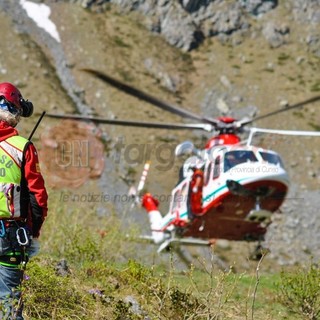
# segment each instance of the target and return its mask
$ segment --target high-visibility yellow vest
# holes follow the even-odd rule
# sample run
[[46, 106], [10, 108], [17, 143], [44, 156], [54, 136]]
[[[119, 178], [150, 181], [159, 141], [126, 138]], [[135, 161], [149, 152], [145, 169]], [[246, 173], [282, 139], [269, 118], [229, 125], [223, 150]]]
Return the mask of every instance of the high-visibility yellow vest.
[[0, 142], [0, 219], [15, 218], [19, 218], [21, 215], [20, 209], [21, 175], [21, 166], [23, 159], [23, 151], [28, 141], [28, 140], [20, 136], [13, 136]]

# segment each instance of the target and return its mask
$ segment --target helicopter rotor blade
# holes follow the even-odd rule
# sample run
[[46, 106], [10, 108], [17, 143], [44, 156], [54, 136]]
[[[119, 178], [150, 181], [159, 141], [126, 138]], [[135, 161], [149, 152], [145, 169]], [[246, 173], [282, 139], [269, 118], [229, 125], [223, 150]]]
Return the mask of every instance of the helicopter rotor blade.
[[256, 128], [252, 127], [251, 129], [250, 127], [250, 132], [249, 136], [247, 140], [247, 145], [250, 145], [252, 141], [252, 139], [255, 133], [265, 133], [281, 135], [301, 136], [307, 136], [311, 137], [314, 136], [320, 136], [320, 131], [308, 131], [288, 130], [280, 130], [272, 129]]
[[60, 119], [67, 119], [87, 121], [91, 121], [95, 123], [108, 124], [125, 126], [136, 127], [149, 128], [168, 129], [175, 130], [188, 129], [188, 130], [192, 129], [196, 129], [203, 130], [211, 132], [214, 128], [209, 124], [204, 123], [194, 124], [169, 124], [153, 122], [146, 122], [132, 121], [111, 119], [107, 119], [89, 116], [74, 115], [64, 114], [56, 114], [46, 113], [47, 118], [48, 117]]
[[89, 73], [112, 86], [128, 94], [140, 99], [153, 105], [159, 108], [180, 116], [182, 117], [216, 125], [219, 121], [215, 119], [208, 119], [210, 118], [200, 116], [189, 111], [173, 105], [167, 102], [161, 100], [130, 85], [124, 83], [102, 72], [91, 69], [83, 68], [82, 71]]
[[250, 131], [254, 132], [269, 133], [283, 135], [303, 136], [320, 136], [320, 131], [308, 131], [290, 130], [281, 130], [273, 129], [255, 128], [250, 128]]
[[284, 112], [297, 108], [301, 107], [305, 105], [313, 103], [319, 100], [320, 100], [320, 96], [316, 96], [309, 99], [303, 101], [286, 107], [281, 109], [276, 110], [266, 114], [259, 116], [256, 117], [252, 119], [241, 121], [239, 121], [240, 126], [242, 126], [253, 123], [254, 122], [259, 120], [264, 119], [271, 116]]

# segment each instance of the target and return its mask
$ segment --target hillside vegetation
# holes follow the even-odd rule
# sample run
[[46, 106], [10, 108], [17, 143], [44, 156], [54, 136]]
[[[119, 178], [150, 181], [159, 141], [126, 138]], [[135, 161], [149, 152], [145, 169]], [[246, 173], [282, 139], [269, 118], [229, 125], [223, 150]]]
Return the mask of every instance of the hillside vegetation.
[[[42, 253], [28, 265], [23, 286], [27, 319], [137, 319], [159, 319], [163, 320], [172, 319], [257, 319], [261, 320], [278, 319], [319, 319], [320, 314], [319, 279], [320, 269], [311, 262], [307, 268], [284, 269], [282, 273], [265, 273], [263, 257], [250, 272], [233, 273], [232, 269], [224, 272], [218, 269], [214, 263], [208, 267], [203, 261], [203, 268], [196, 268], [192, 265], [188, 268], [176, 270], [176, 258], [173, 254], [167, 265], [143, 265], [130, 257], [129, 251], [134, 249], [119, 231], [119, 222], [115, 216], [102, 222], [93, 211], [84, 214], [77, 209], [63, 208], [56, 199], [51, 202], [51, 209], [56, 214], [50, 216], [43, 231], [42, 242]], [[132, 234], [136, 233], [133, 227]], [[89, 227], [91, 232], [86, 232]]]

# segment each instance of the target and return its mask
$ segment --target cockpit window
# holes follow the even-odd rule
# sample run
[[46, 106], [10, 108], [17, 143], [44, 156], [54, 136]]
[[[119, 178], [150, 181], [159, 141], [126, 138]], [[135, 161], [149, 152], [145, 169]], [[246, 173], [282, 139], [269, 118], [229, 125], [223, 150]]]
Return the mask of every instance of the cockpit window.
[[261, 151], [259, 152], [264, 161], [276, 165], [280, 165], [283, 169], [284, 167], [283, 163], [279, 155], [273, 153], [267, 152], [263, 152]]
[[242, 163], [251, 162], [256, 162], [258, 161], [255, 155], [252, 151], [246, 150], [236, 150], [232, 151], [226, 152], [224, 159], [224, 170], [225, 172], [229, 170], [233, 167]]

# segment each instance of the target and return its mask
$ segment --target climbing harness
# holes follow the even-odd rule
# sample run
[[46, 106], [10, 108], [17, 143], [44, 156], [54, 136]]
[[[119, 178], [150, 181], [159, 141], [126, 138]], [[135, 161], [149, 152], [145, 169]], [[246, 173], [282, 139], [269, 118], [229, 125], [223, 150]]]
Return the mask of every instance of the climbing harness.
[[28, 261], [28, 256], [26, 250], [31, 244], [31, 237], [28, 233], [26, 227], [22, 226], [20, 221], [10, 220], [0, 220], [0, 244], [1, 249], [0, 260], [0, 265], [12, 267], [17, 267], [20, 265], [24, 269]]

